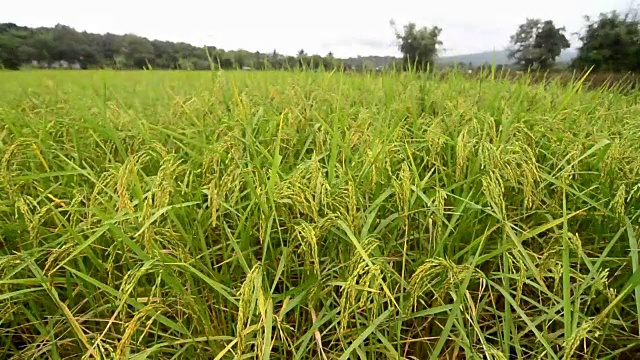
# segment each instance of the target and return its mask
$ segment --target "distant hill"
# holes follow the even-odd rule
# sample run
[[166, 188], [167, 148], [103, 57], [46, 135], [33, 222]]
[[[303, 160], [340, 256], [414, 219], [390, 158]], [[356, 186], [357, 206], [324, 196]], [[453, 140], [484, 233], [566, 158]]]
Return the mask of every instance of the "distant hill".
[[[466, 64], [470, 63], [474, 66], [479, 66], [485, 64], [490, 64], [495, 61], [496, 65], [508, 65], [514, 63], [508, 58], [508, 54], [507, 50], [500, 50], [496, 51], [489, 51], [477, 53], [452, 56], [445, 56], [437, 59], [437, 63], [446, 64], [457, 62]], [[578, 54], [573, 48], [562, 52], [557, 61], [558, 63], [569, 62]]]
[[[442, 64], [451, 64], [457, 61], [458, 63], [465, 64], [471, 63], [474, 66], [480, 66], [486, 64], [490, 64], [495, 60], [496, 65], [509, 65], [513, 63], [508, 57], [508, 50], [499, 50], [497, 51], [488, 51], [470, 54], [450, 56], [444, 56], [437, 59], [435, 63]], [[398, 57], [388, 56], [360, 56], [343, 59], [346, 65], [353, 67], [360, 67], [366, 64], [369, 67], [385, 67], [390, 66], [396, 61], [402, 60]], [[577, 54], [576, 50], [571, 49], [563, 51], [557, 61], [559, 63], [569, 63]]]

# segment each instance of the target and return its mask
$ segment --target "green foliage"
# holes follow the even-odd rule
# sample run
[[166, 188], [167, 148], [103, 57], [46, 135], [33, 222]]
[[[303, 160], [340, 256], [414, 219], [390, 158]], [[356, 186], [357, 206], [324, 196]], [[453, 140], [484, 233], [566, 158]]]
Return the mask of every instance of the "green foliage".
[[495, 71], [471, 79], [453, 70], [447, 76], [401, 72], [378, 75], [335, 72], [207, 72], [25, 71], [0, 74], [0, 359], [99, 359], [576, 359], [629, 358], [639, 350], [640, 276], [638, 253], [640, 210], [640, 107], [637, 94], [625, 95], [615, 90], [584, 90], [580, 81], [565, 86], [554, 81], [534, 85], [528, 76], [503, 81]]
[[587, 27], [581, 37], [582, 46], [577, 57], [572, 65], [577, 68], [587, 68], [592, 67], [597, 70], [608, 71], [640, 71], [640, 19], [634, 11], [623, 15], [615, 11], [607, 14], [601, 14], [596, 21], [586, 17]]
[[[243, 50], [227, 51], [212, 46], [198, 47], [189, 44], [147, 39], [133, 34], [120, 35], [79, 32], [68, 26], [58, 24], [52, 28], [29, 28], [10, 23], [0, 24], [0, 68], [17, 70], [23, 67], [59, 68], [160, 69], [188, 69], [193, 70], [250, 68], [260, 70], [293, 70], [297, 69], [326, 70], [342, 69], [364, 71], [386, 69], [424, 70], [436, 60], [440, 46], [442, 29], [436, 26], [418, 28], [415, 23], [407, 23], [400, 32], [391, 21], [402, 57], [402, 63], [394, 57], [373, 56], [338, 59], [330, 53], [325, 56], [310, 55], [301, 50], [294, 56], [281, 55], [275, 52], [268, 54]], [[579, 55], [573, 62], [572, 67], [582, 70], [592, 67], [602, 71], [640, 71], [640, 19], [637, 11], [630, 11], [623, 16], [616, 11], [602, 15], [595, 21], [587, 17], [587, 28], [581, 36], [582, 45]], [[563, 50], [571, 46], [564, 33], [565, 27], [557, 28], [551, 20], [528, 19], [512, 37], [510, 51], [504, 51], [506, 58], [515, 60], [517, 67], [545, 70], [552, 68]]]
[[194, 61], [191, 59], [179, 59], [178, 62], [178, 68], [181, 70], [194, 70]]
[[560, 54], [562, 50], [570, 47], [570, 43], [564, 34], [565, 27], [557, 28], [551, 20], [542, 21], [541, 19], [528, 19], [525, 23], [520, 25], [517, 32], [511, 36], [511, 49], [509, 50], [508, 57], [514, 60], [517, 65], [525, 69], [538, 69], [543, 70], [550, 69], [554, 64], [556, 59]]
[[4, 36], [0, 38], [0, 63], [1, 67], [10, 70], [19, 70], [21, 65], [20, 56], [18, 53], [18, 48], [17, 41], [10, 37]]
[[176, 43], [149, 39], [132, 34], [116, 35], [108, 33], [103, 35], [77, 31], [68, 26], [58, 25], [52, 28], [29, 28], [8, 23], [0, 25], [0, 67], [17, 70], [24, 65], [46, 68], [53, 67], [107, 68], [118, 69], [183, 69], [206, 70], [211, 68], [207, 50], [212, 59], [214, 68], [231, 69], [241, 68], [246, 66], [256, 69], [294, 69], [301, 68], [330, 70], [342, 67], [342, 62], [332, 56], [326, 59], [318, 55], [309, 56], [305, 54], [299, 59], [284, 56], [277, 53], [265, 54], [243, 50], [227, 51], [210, 46], [203, 48], [180, 42]]
[[[442, 29], [436, 26], [430, 28], [426, 27], [418, 28], [415, 23], [411, 22], [404, 26], [402, 33], [394, 29], [396, 38], [398, 41], [398, 47], [403, 56], [404, 64], [409, 68], [414, 68], [417, 70], [425, 70], [429, 66], [433, 64], [438, 54], [439, 47], [444, 44], [439, 39]], [[395, 28], [395, 23], [392, 19], [391, 24]]]

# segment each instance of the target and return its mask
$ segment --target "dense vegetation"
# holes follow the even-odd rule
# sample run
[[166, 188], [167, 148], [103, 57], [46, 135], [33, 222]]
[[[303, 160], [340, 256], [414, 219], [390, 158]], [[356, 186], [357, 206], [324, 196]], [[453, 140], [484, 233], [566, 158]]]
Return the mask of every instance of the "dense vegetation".
[[437, 79], [425, 74], [404, 73], [377, 75], [311, 72], [29, 72], [0, 72], [0, 359], [44, 358], [187, 359], [282, 359], [431, 358], [504, 359], [613, 358], [638, 351], [640, 308], [638, 241], [640, 210], [640, 98], [612, 91], [584, 91], [580, 85], [530, 84], [525, 77], [514, 81], [466, 79], [459, 72]]
[[256, 69], [281, 69], [302, 67], [331, 69], [343, 65], [332, 54], [308, 56], [302, 49], [296, 56], [286, 56], [276, 52], [265, 54], [243, 50], [231, 51], [224, 51], [213, 46], [197, 47], [190, 44], [147, 39], [133, 34], [117, 35], [108, 33], [103, 35], [77, 31], [68, 26], [58, 25], [52, 28], [30, 28], [8, 23], [0, 25], [0, 61], [5, 68], [17, 69], [26, 64], [38, 67], [49, 67], [55, 63], [57, 67], [62, 61], [67, 66], [76, 66], [80, 68], [139, 69], [148, 68], [160, 69], [209, 70], [212, 66], [226, 69], [249, 67]]
[[570, 43], [564, 34], [565, 28], [557, 28], [554, 23], [550, 20], [543, 21], [539, 19], [528, 19], [525, 23], [519, 26], [518, 31], [511, 38], [512, 46], [508, 54], [509, 58], [515, 60], [515, 64], [525, 69], [535, 68], [533, 69], [547, 70], [552, 68], [562, 51], [570, 47]]
[[591, 21], [587, 17], [588, 25], [580, 40], [584, 43], [578, 56], [574, 62], [574, 66], [580, 67], [593, 66], [596, 70], [615, 71], [619, 69], [640, 72], [640, 20], [637, 13], [620, 14], [613, 12], [609, 14], [601, 14], [597, 20]]
[[[276, 50], [268, 54], [243, 50], [227, 51], [211, 46], [196, 47], [190, 44], [147, 39], [133, 34], [117, 35], [108, 33], [103, 35], [77, 31], [67, 26], [59, 25], [52, 28], [29, 28], [10, 23], [0, 24], [0, 68], [19, 69], [25, 66], [43, 68], [56, 67], [126, 69], [171, 69], [196, 70], [249, 68], [260, 70], [285, 69], [304, 69], [319, 70], [347, 69], [370, 70], [383, 67], [410, 70], [424, 70], [434, 63], [443, 44], [440, 37], [443, 30], [437, 26], [429, 27], [419, 27], [413, 23], [406, 24], [400, 32], [392, 21], [402, 58], [372, 56], [343, 59], [336, 59], [331, 52], [324, 56], [307, 54], [301, 49], [295, 56], [279, 54]], [[578, 56], [572, 64], [575, 69], [584, 70], [593, 67], [597, 70], [616, 72], [640, 71], [640, 19], [637, 12], [630, 11], [625, 14], [614, 12], [602, 15], [596, 20], [587, 19], [587, 26], [581, 37], [581, 45]], [[524, 69], [547, 70], [553, 68], [561, 51], [570, 46], [562, 27], [556, 27], [552, 20], [527, 19], [512, 37], [508, 53], [514, 64]]]

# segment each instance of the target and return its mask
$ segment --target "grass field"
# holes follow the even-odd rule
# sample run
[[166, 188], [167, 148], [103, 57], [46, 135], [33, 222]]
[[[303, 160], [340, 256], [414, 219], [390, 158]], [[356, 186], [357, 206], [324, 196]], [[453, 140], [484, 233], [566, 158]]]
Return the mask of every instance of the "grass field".
[[7, 359], [270, 359], [524, 359], [625, 358], [640, 350], [640, 278], [638, 252], [640, 229], [640, 95], [585, 90], [553, 83], [528, 85], [527, 81], [471, 80], [455, 74], [443, 79], [408, 73], [383, 75], [265, 72], [27, 72], [0, 72], [0, 358]]

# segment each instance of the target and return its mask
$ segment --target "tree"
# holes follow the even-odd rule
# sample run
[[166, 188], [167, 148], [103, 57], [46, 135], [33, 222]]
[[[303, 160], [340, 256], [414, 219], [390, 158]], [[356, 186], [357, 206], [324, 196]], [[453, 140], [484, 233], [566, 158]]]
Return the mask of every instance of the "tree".
[[197, 47], [187, 43], [152, 40], [132, 34], [120, 35], [79, 32], [73, 28], [59, 24], [54, 27], [29, 28], [10, 23], [0, 23], [0, 68], [18, 70], [24, 65], [32, 65], [49, 67], [57, 61], [56, 68], [66, 62], [70, 67], [93, 68], [137, 69], [145, 68], [158, 69], [181, 69], [204, 70], [211, 69], [211, 60], [214, 68], [227, 69], [240, 68], [248, 66], [258, 70], [271, 69], [294, 69], [302, 67], [315, 70], [321, 68], [327, 69], [344, 68], [344, 61], [336, 59], [331, 52], [324, 57], [319, 55], [309, 56], [304, 50], [300, 50], [297, 57], [281, 55], [275, 50], [271, 53], [250, 52], [242, 49], [226, 52], [213, 46]]
[[585, 17], [587, 24], [586, 29], [580, 38], [582, 45], [572, 64], [573, 68], [587, 68], [593, 66], [595, 70], [614, 71], [640, 71], [640, 22], [636, 12], [628, 12], [625, 16], [615, 11], [607, 14], [600, 14], [598, 19], [592, 21], [589, 17]]
[[194, 68], [193, 60], [191, 59], [180, 58], [178, 61], [177, 66], [178, 69], [181, 70], [193, 70]]
[[241, 69], [246, 66], [251, 66], [250, 62], [252, 54], [251, 54], [244, 50], [236, 50], [238, 51], [234, 51], [227, 53], [230, 55], [233, 62], [233, 66], [237, 69]]
[[299, 67], [299, 61], [296, 57], [292, 56], [286, 56], [283, 65], [284, 69], [291, 70], [295, 69], [298, 65]]
[[325, 69], [326, 70], [333, 70], [335, 67], [336, 69], [336, 60], [332, 52], [329, 52], [323, 59], [323, 66]]
[[128, 66], [132, 66], [134, 68], [141, 69], [146, 68], [148, 64], [153, 63], [155, 55], [153, 45], [148, 39], [132, 34], [123, 35], [122, 48], [121, 52], [126, 56]]
[[55, 46], [52, 56], [53, 60], [58, 61], [65, 61], [69, 63], [74, 63], [80, 60], [82, 57], [88, 44], [84, 38], [76, 31], [72, 28], [64, 25], [58, 24], [51, 30], [53, 39]]
[[32, 57], [37, 53], [37, 49], [34, 49], [30, 41], [33, 36], [33, 30], [26, 27], [22, 27], [12, 23], [5, 24], [0, 24], [0, 68], [3, 68], [13, 70], [19, 70], [22, 64], [33, 61]]
[[152, 66], [155, 68], [166, 68], [171, 69], [180, 68], [180, 61], [181, 59], [176, 51], [173, 43], [164, 41], [155, 40], [151, 42], [153, 49], [154, 56]]
[[2, 35], [0, 38], [0, 68], [3, 68], [11, 70], [20, 70], [21, 62], [18, 53], [18, 46], [17, 42], [13, 37], [6, 35]]
[[37, 29], [33, 37], [30, 42], [31, 43], [31, 47], [35, 49], [36, 53], [34, 59], [31, 59], [43, 63], [48, 67], [52, 60], [52, 55], [55, 50], [55, 43], [53, 37], [51, 33], [45, 30]]
[[404, 26], [402, 34], [395, 27], [395, 23], [392, 19], [391, 25], [394, 29], [396, 38], [398, 41], [398, 47], [402, 54], [405, 65], [413, 68], [415, 66], [417, 70], [423, 70], [433, 63], [437, 57], [439, 48], [443, 43], [439, 39], [442, 29], [436, 26], [430, 28], [426, 27], [417, 28], [416, 24], [411, 22]]
[[511, 36], [511, 47], [508, 54], [508, 57], [515, 60], [516, 64], [526, 69], [530, 68], [545, 69], [551, 68], [554, 64], [556, 59], [560, 54], [562, 50], [570, 47], [570, 43], [564, 34], [565, 27], [557, 28], [551, 20], [543, 21], [539, 19], [528, 19], [525, 23], [520, 25], [517, 32]]
[[298, 64], [299, 68], [300, 68], [304, 69], [309, 67], [308, 60], [308, 56], [304, 49], [300, 49], [297, 54]]
[[318, 55], [313, 55], [308, 58], [308, 65], [310, 69], [315, 70], [319, 69], [323, 67], [324, 67], [324, 59], [322, 56]]
[[271, 69], [282, 69], [284, 64], [283, 65], [284, 56], [280, 55], [275, 48], [272, 53], [269, 56], [267, 60]]

